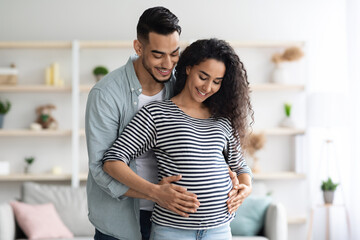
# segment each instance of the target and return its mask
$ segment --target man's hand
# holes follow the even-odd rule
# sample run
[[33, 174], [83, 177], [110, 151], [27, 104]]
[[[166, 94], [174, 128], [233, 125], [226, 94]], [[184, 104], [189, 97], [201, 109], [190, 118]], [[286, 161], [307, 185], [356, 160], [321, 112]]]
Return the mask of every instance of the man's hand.
[[229, 174], [232, 181], [233, 187], [233, 189], [228, 193], [229, 198], [227, 202], [229, 213], [231, 213], [235, 212], [245, 199], [247, 197], [250, 195], [252, 188], [245, 184], [240, 184], [236, 174], [229, 169]]
[[181, 175], [173, 176], [164, 178], [159, 182], [158, 186], [159, 186], [158, 190], [153, 196], [152, 200], [161, 206], [174, 212], [182, 216], [187, 217], [190, 215], [187, 213], [194, 213], [200, 205], [200, 203], [197, 199], [197, 197], [195, 194], [188, 192], [186, 188], [170, 183], [178, 181], [181, 179]]

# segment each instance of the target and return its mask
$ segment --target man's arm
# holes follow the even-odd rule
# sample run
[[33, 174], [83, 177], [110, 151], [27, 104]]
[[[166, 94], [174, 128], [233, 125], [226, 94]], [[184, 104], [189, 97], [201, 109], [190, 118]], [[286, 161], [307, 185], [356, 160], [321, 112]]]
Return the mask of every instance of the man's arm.
[[117, 181], [107, 174], [103, 169], [102, 156], [103, 158], [104, 153], [112, 144], [117, 137], [119, 124], [118, 122], [121, 117], [116, 113], [117, 109], [114, 103], [103, 94], [100, 89], [92, 89], [89, 94], [87, 101], [85, 123], [87, 147], [88, 148], [89, 164], [89, 173], [100, 188], [105, 192], [114, 198], [120, 199], [129, 189], [127, 186]]
[[159, 185], [151, 183], [142, 178], [133, 172], [127, 165], [127, 164], [121, 161], [111, 161], [109, 160], [104, 163], [104, 169], [108, 174], [129, 187], [130, 189], [126, 194], [133, 197], [141, 196], [141, 197], [146, 199], [151, 200], [157, 203], [161, 206], [174, 212], [182, 216], [186, 217], [190, 216], [186, 213], [194, 213], [200, 204], [195, 195], [189, 192], [183, 187], [171, 184], [167, 184]]

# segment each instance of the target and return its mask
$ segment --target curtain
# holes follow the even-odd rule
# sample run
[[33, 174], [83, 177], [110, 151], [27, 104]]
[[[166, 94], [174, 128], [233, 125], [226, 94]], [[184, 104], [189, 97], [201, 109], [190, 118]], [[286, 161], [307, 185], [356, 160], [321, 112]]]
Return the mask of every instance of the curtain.
[[347, 0], [347, 22], [348, 30], [347, 28], [348, 42], [348, 57], [349, 89], [349, 93], [351, 100], [351, 111], [348, 117], [351, 119], [351, 132], [349, 141], [350, 151], [350, 155], [348, 167], [349, 176], [348, 181], [344, 187], [346, 196], [351, 226], [351, 240], [360, 239], [360, 190], [359, 186], [360, 182], [360, 126], [359, 128], [360, 120], [360, 67], [359, 69], [360, 61], [360, 48], [359, 44], [360, 38], [360, 4], [358, 0]]

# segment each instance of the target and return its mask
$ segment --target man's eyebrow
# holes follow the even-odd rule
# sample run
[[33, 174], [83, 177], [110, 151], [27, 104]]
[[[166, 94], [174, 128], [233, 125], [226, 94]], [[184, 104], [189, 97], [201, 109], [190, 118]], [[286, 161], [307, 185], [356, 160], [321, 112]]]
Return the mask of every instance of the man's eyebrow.
[[[209, 77], [211, 76], [207, 73], [201, 70], [199, 71], [208, 77]], [[221, 80], [224, 78], [222, 77], [217, 77], [219, 78], [215, 78]]]
[[[165, 54], [166, 53], [161, 51], [155, 50], [150, 51], [153, 53], [161, 54]], [[172, 54], [178, 51], [179, 51], [180, 47], [176, 48], [173, 52], [170, 53]]]
[[180, 47], [176, 48], [172, 53], [172, 54], [178, 51], [179, 51]]
[[161, 51], [155, 50], [150, 51], [153, 53], [161, 54], [165, 54], [166, 53]]

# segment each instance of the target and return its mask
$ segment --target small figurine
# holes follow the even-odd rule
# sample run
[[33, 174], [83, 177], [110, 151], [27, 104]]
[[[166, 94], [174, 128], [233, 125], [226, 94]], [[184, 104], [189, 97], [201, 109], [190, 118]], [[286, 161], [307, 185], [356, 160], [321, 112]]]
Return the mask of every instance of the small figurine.
[[55, 130], [58, 128], [58, 124], [56, 120], [51, 116], [51, 110], [56, 109], [56, 108], [54, 105], [50, 104], [47, 105], [39, 106], [36, 110], [38, 117], [36, 121], [36, 123], [40, 124], [43, 130], [44, 129], [50, 129]]

